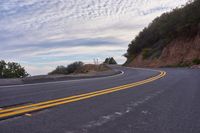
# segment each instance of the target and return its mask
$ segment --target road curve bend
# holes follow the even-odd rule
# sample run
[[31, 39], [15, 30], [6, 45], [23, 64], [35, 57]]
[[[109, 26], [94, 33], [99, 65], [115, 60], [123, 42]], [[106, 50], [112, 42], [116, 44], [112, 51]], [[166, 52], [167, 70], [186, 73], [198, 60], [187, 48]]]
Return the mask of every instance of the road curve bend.
[[199, 132], [200, 115], [199, 107], [200, 103], [199, 101], [200, 91], [199, 76], [200, 72], [198, 69], [176, 68], [163, 68], [159, 70], [153, 69], [131, 68], [116, 66], [111, 66], [114, 68], [124, 72], [124, 74], [110, 77], [64, 82], [58, 82], [46, 84], [31, 85], [4, 87], [0, 87], [0, 133], [25, 133], [29, 132], [34, 133], [55, 133], [53, 132], [62, 133], [109, 133], [113, 132], [118, 133], [126, 132], [147, 133], [154, 133], [158, 132], [171, 133], [175, 133], [179, 132], [184, 133], [195, 133]]

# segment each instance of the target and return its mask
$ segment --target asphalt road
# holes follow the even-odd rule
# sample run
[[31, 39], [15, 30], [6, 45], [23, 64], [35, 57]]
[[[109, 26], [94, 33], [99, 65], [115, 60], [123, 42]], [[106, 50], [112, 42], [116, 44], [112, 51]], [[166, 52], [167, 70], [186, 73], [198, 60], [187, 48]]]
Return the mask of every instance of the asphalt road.
[[[127, 89], [118, 91], [64, 104], [44, 109], [23, 115], [8, 118], [0, 120], [0, 133], [200, 133], [200, 69], [174, 68], [162, 68], [162, 70], [168, 73], [160, 79]], [[124, 74], [108, 77], [83, 80], [60, 82], [49, 83], [18, 86], [0, 87], [0, 108], [6, 109], [24, 105], [24, 106], [54, 99], [63, 98], [75, 95], [88, 93], [123, 85], [143, 80], [159, 74], [159, 72], [155, 71], [139, 69], [134, 69], [117, 66], [115, 66], [116, 69], [124, 71]]]

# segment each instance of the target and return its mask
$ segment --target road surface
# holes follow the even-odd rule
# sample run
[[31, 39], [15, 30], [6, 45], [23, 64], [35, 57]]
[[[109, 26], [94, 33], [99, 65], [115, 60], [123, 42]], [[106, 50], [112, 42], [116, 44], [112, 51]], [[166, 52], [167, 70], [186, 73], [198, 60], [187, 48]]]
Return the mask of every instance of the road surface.
[[[161, 71], [155, 71], [143, 69], [135, 69], [117, 66], [113, 67], [124, 72], [125, 73], [119, 75], [108, 77], [83, 80], [37, 84], [17, 86], [0, 87], [0, 133], [200, 133], [200, 69], [174, 68], [162, 68]], [[164, 70], [167, 74], [162, 73]]]

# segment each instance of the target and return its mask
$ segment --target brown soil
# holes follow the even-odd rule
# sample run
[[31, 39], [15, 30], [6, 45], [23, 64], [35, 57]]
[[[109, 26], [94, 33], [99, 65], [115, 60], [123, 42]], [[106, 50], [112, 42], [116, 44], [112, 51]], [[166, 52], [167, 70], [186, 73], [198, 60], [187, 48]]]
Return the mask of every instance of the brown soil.
[[169, 66], [173, 66], [181, 63], [192, 63], [192, 60], [197, 58], [200, 59], [200, 35], [197, 35], [197, 36], [191, 39], [177, 39], [173, 41], [164, 48], [161, 55], [158, 59], [149, 59], [143, 60], [141, 54], [136, 57], [128, 66], [143, 67], [156, 67]]

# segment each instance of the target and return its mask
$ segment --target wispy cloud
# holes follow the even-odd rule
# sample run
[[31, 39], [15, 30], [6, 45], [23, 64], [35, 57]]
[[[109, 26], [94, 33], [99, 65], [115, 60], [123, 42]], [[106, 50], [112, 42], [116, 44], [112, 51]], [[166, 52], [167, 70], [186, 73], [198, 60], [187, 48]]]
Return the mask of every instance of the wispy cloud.
[[[93, 58], [104, 58], [107, 56], [114, 56], [122, 63], [124, 58], [119, 56], [126, 52], [128, 44], [140, 30], [147, 26], [150, 21], [164, 12], [169, 11], [178, 6], [185, 4], [188, 0], [27, 0], [29, 1], [21, 0], [1, 0], [0, 9], [0, 47], [1, 51], [0, 58], [12, 61], [17, 61], [25, 65], [29, 72], [32, 74], [46, 73], [50, 70], [46, 68], [46, 64], [54, 64], [50, 67], [56, 67], [57, 63], [66, 64], [72, 61], [78, 60], [91, 61], [92, 63]], [[42, 67], [38, 67], [39, 63]]]

